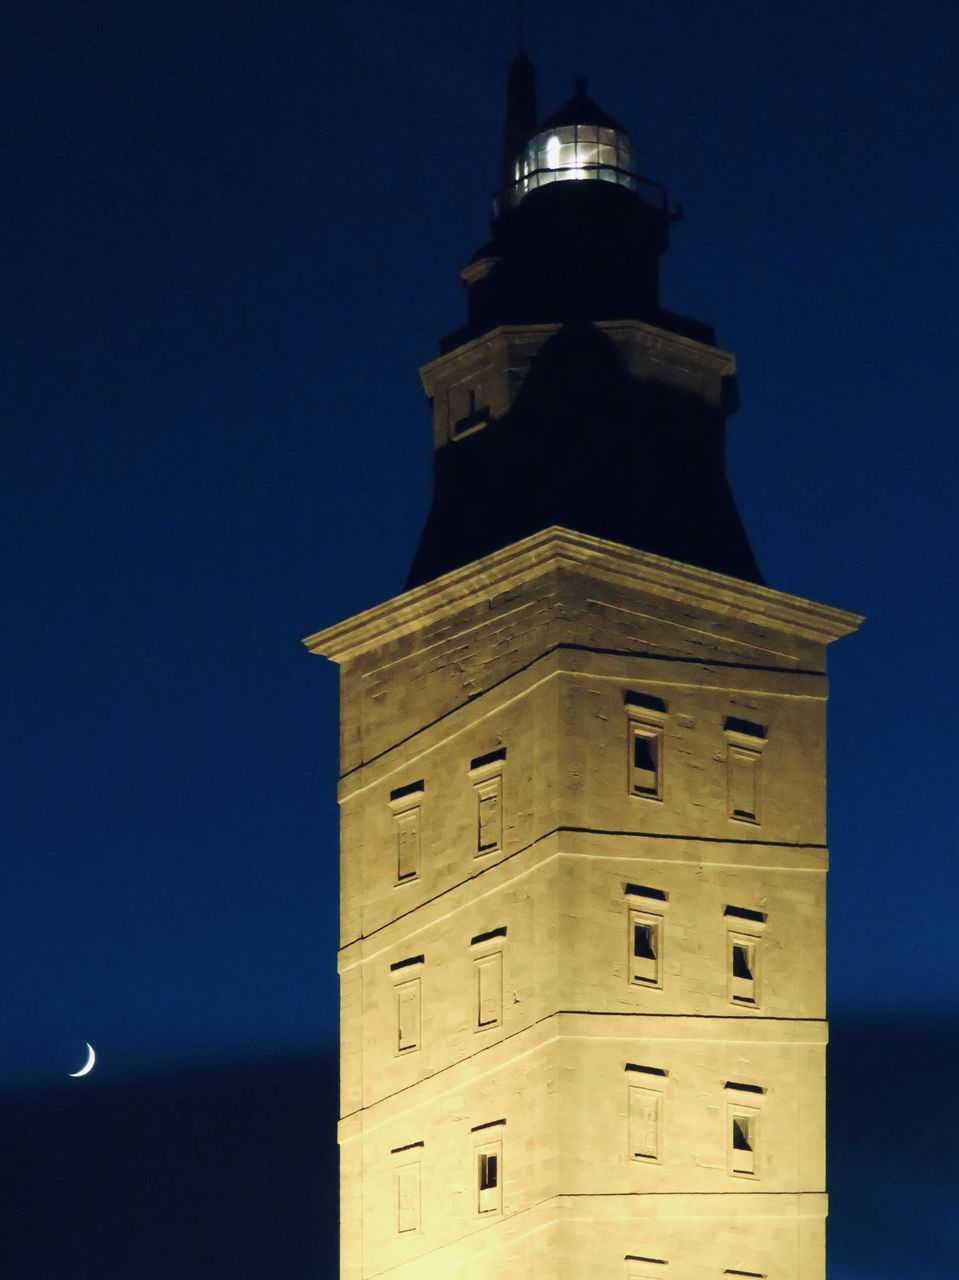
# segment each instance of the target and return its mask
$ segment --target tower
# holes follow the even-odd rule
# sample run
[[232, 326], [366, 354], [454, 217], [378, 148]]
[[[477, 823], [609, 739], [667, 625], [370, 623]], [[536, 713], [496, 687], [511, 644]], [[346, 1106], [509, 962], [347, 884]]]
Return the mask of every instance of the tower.
[[562, 110], [537, 123], [533, 66], [522, 53], [510, 69], [502, 185], [489, 239], [463, 268], [468, 318], [420, 373], [434, 413], [434, 497], [404, 593], [305, 641], [341, 667], [341, 1274], [344, 1279], [695, 1280], [726, 1276], [824, 1280], [825, 834], [825, 648], [860, 619], [764, 586], [725, 478], [724, 429], [737, 402], [734, 357], [717, 347], [712, 329], [661, 307], [658, 265], [675, 218], [663, 187], [636, 174], [629, 132], [593, 102], [582, 80]]

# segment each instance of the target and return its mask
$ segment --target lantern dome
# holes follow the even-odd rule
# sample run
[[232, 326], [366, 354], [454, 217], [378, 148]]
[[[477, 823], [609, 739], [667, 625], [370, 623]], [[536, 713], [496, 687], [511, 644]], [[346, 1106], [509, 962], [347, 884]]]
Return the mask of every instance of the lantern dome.
[[563, 107], [543, 121], [514, 160], [512, 189], [506, 192], [506, 204], [515, 207], [529, 192], [557, 181], [578, 180], [600, 180], [637, 190], [637, 179], [631, 168], [631, 143], [629, 134], [622, 124], [604, 111], [588, 96], [586, 79], [577, 77], [573, 95]]

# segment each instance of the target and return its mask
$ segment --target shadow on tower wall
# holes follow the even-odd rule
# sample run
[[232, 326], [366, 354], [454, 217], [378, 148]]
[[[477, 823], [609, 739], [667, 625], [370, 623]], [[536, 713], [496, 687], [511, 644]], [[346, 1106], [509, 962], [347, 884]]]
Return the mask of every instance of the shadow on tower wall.
[[[228, 1064], [114, 1083], [105, 1074], [43, 1092], [7, 1092], [3, 1097], [0, 1270], [3, 1280], [152, 1280], [333, 1280], [337, 1273], [336, 1054], [332, 1048], [315, 1056]], [[954, 1023], [839, 1015], [833, 1021], [830, 1055], [830, 1280], [899, 1280], [906, 1274], [937, 1280], [955, 1276], [959, 1250], [959, 1221], [953, 1207], [959, 1190], [959, 1172], [953, 1155], [959, 1107], [948, 1073], [959, 1056], [959, 1027]]]
[[633, 376], [610, 336], [589, 323], [568, 323], [547, 339], [529, 365], [522, 386], [507, 413], [446, 444], [434, 454], [434, 497], [406, 584], [411, 588], [555, 525], [754, 582], [762, 580], [725, 474], [725, 418], [735, 405], [734, 379], [687, 373], [690, 385], [682, 387], [664, 378]]

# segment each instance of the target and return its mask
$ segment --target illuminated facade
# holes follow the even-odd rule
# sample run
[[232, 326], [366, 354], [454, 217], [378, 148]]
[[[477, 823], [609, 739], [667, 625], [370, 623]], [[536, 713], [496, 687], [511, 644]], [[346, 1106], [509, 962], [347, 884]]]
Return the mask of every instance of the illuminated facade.
[[434, 415], [435, 495], [405, 593], [305, 642], [341, 666], [341, 1274], [344, 1280], [482, 1280], [498, 1275], [518, 1280], [703, 1280], [725, 1276], [824, 1280], [825, 647], [858, 625], [858, 618], [764, 586], [724, 477], [724, 422], [736, 403], [734, 362], [704, 325], [661, 308], [657, 261], [667, 246], [671, 216], [664, 188], [633, 173], [628, 134], [578, 89], [558, 115], [537, 121], [532, 64], [521, 54], [511, 67], [501, 194], [490, 240], [464, 268], [469, 318], [421, 373]]

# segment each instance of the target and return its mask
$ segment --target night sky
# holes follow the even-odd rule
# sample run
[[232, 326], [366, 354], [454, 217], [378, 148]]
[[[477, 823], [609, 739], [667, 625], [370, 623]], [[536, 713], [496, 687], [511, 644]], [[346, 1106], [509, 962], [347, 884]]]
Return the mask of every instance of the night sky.
[[[0, 455], [4, 667], [0, 898], [2, 1178], [11, 1234], [0, 1252], [4, 1280], [118, 1275], [182, 1280], [315, 1275], [329, 1248], [336, 1038], [336, 675], [299, 638], [399, 592], [428, 504], [431, 428], [416, 370], [464, 315], [458, 270], [483, 238], [499, 166], [503, 76], [515, 42], [509, 1], [164, 0], [7, 0], [0, 11]], [[865, 626], [831, 650], [829, 983], [834, 1036], [831, 1280], [955, 1276], [957, 1175], [935, 1147], [957, 1104], [938, 1095], [957, 1056], [955, 655], [959, 164], [959, 7], [951, 0], [676, 0], [530, 1], [526, 25], [544, 115], [567, 99], [574, 74], [588, 75], [592, 96], [630, 127], [641, 169], [686, 209], [664, 266], [664, 305], [716, 324], [720, 343], [738, 354], [742, 407], [729, 426], [729, 476], [768, 584], [868, 615]], [[74, 1082], [88, 1040], [100, 1055], [94, 1074]], [[903, 1097], [926, 1104], [897, 1134]]]

